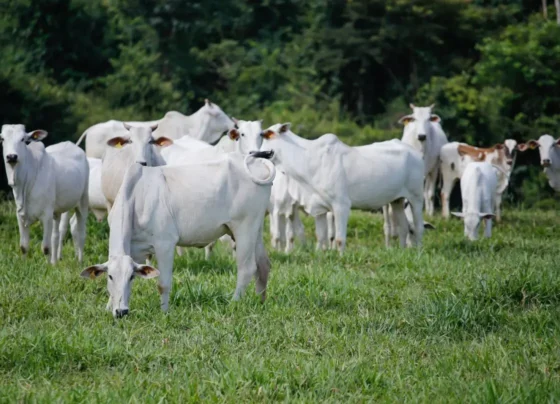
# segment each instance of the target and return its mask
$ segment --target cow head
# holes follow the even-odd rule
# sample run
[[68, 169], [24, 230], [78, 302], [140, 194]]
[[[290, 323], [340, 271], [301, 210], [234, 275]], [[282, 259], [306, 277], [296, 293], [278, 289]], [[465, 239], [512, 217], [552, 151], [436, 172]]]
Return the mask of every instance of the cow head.
[[109, 292], [110, 298], [107, 308], [111, 310], [114, 317], [119, 318], [129, 313], [129, 302], [133, 280], [138, 277], [146, 279], [154, 278], [159, 275], [159, 271], [151, 266], [138, 264], [134, 262], [130, 256], [124, 255], [120, 256], [110, 256], [106, 263], [88, 267], [81, 272], [81, 276], [85, 278], [94, 279], [104, 274], [107, 274], [107, 287]]
[[152, 166], [157, 165], [157, 153], [154, 147], [166, 147], [172, 144], [172, 140], [164, 136], [155, 138], [154, 133], [157, 129], [158, 125], [157, 124], [150, 127], [136, 127], [123, 122], [124, 127], [128, 132], [128, 136], [120, 136], [112, 138], [107, 141], [107, 145], [117, 149], [125, 147], [131, 148], [133, 153], [135, 162], [144, 166]]
[[228, 134], [231, 139], [237, 142], [237, 149], [241, 154], [246, 155], [252, 152], [260, 150], [263, 142], [262, 120], [258, 121], [245, 121], [241, 120], [237, 121], [234, 117], [235, 127], [229, 130]]
[[432, 123], [440, 122], [440, 117], [432, 113], [432, 111], [434, 104], [428, 107], [418, 107], [413, 104], [409, 104], [413, 111], [412, 114], [404, 116], [398, 122], [404, 125], [403, 141], [406, 136], [411, 143], [424, 142], [432, 135], [433, 131]]
[[262, 132], [263, 143], [260, 150], [267, 151], [273, 151], [274, 153], [271, 159], [272, 163], [279, 164], [279, 156], [281, 153], [281, 147], [277, 142], [283, 138], [285, 139], [289, 139], [288, 136], [291, 132], [291, 123], [287, 122], [288, 123], [279, 123], [271, 126]]
[[25, 164], [26, 157], [28, 153], [28, 144], [35, 141], [43, 140], [48, 134], [45, 130], [35, 130], [27, 133], [24, 125], [18, 124], [16, 125], [3, 125], [0, 135], [0, 141], [3, 145], [3, 157], [8, 178], [8, 184], [13, 187], [15, 178], [20, 167]]
[[198, 133], [193, 137], [211, 144], [216, 143], [221, 137], [223, 133], [235, 127], [234, 121], [216, 104], [213, 103], [207, 99], [205, 99], [205, 104], [199, 111], [201, 114], [201, 118], [199, 124]]
[[503, 144], [504, 148], [503, 148], [507, 165], [511, 166], [513, 165], [514, 155], [517, 149], [517, 141], [513, 139], [506, 139]]
[[483, 213], [469, 212], [465, 213], [459, 212], [451, 212], [455, 217], [462, 218], [464, 222], [464, 233], [467, 238], [474, 241], [478, 239], [479, 227], [482, 219], [490, 219], [494, 218], [494, 214], [488, 213]]
[[520, 144], [517, 146], [520, 151], [525, 151], [529, 149], [534, 149], [538, 148], [540, 153], [541, 165], [546, 168], [550, 166], [552, 162], [552, 155], [555, 148], [560, 146], [560, 139], [555, 140], [552, 136], [546, 134], [541, 136], [538, 140], [531, 140], [526, 143]]

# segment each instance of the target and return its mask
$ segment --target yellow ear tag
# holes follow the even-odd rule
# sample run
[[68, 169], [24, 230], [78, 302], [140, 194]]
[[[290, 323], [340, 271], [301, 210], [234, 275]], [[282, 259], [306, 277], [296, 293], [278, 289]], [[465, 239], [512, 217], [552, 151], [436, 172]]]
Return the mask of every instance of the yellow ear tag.
[[122, 143], [118, 142], [120, 143], [117, 143], [114, 147], [118, 149], [122, 148], [123, 147]]

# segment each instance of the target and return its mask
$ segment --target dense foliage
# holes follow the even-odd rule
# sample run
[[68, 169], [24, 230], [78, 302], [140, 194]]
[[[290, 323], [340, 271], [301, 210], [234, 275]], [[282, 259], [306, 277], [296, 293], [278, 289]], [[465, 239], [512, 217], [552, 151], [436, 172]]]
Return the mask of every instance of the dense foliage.
[[[221, 105], [230, 115], [248, 119], [264, 118], [267, 124], [290, 119], [305, 137], [333, 131], [352, 145], [400, 135], [397, 119], [408, 111], [408, 102], [420, 104], [435, 102], [450, 138], [488, 146], [506, 138], [527, 139], [548, 131], [555, 136], [560, 116], [560, 25], [543, 15], [542, 2], [530, 0], [267, 0], [260, 2], [241, 0], [4, 0], [0, 21], [0, 98], [2, 102], [2, 122], [23, 122], [29, 127], [43, 127], [51, 132], [51, 141], [77, 137], [88, 125], [109, 119], [155, 119], [172, 109], [187, 113], [196, 110], [206, 96]], [[554, 17], [554, 4], [550, 1], [548, 16]], [[539, 196], [528, 194], [530, 204]]]

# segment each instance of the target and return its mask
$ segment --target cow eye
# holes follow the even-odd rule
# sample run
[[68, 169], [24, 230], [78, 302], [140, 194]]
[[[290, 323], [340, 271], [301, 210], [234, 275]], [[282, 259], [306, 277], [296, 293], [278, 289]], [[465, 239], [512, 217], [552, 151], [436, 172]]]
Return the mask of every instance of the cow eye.
[[244, 137], [244, 133], [241, 133], [241, 136]]
[[109, 278], [112, 282], [113, 278], [111, 275], [108, 275]]
[[147, 143], [151, 144], [155, 144], [156, 143], [154, 139], [152, 139]]

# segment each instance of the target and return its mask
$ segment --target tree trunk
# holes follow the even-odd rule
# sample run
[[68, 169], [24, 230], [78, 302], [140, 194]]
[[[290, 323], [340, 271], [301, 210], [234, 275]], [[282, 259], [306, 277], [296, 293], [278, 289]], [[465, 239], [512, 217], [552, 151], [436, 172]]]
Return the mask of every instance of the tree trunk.
[[560, 0], [555, 0], [556, 14], [557, 23], [560, 25]]
[[547, 4], [547, 0], [542, 0], [542, 4], [543, 14], [544, 19], [546, 20], [548, 19]]

